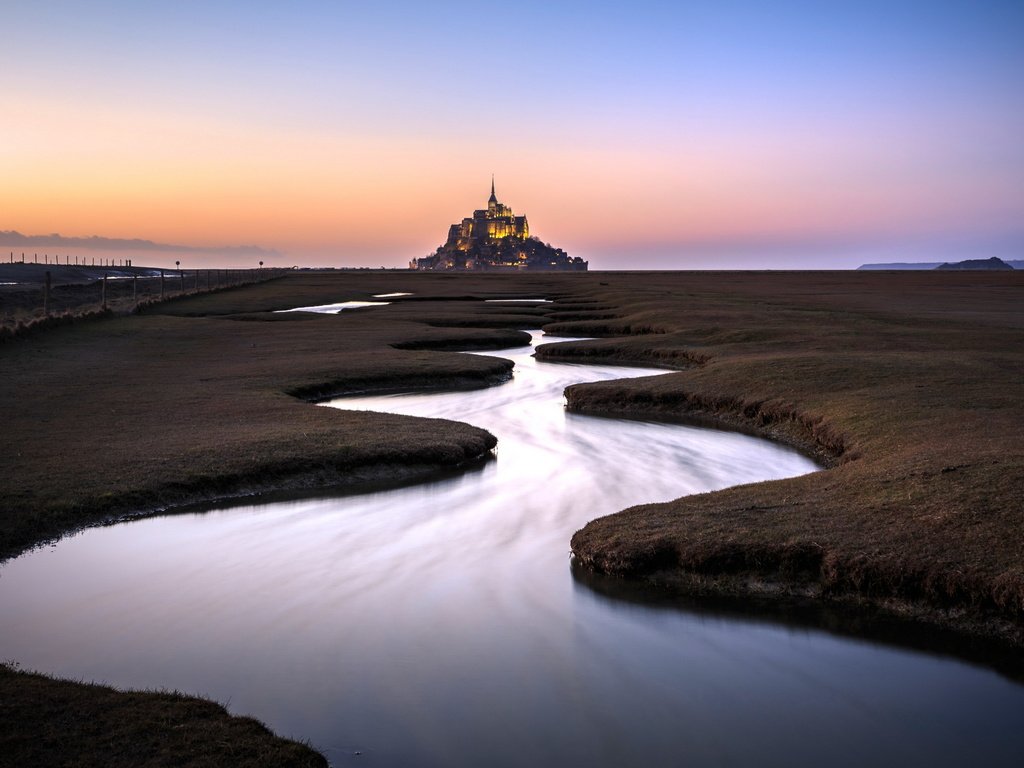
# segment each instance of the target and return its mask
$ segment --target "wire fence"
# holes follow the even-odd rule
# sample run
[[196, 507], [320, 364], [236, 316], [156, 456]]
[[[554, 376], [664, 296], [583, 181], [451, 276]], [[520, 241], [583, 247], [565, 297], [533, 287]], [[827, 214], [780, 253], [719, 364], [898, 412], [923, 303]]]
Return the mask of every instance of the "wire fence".
[[263, 282], [277, 278], [289, 271], [284, 269], [260, 268], [250, 269], [147, 270], [137, 274], [125, 274], [119, 271], [87, 282], [54, 284], [49, 271], [44, 272], [41, 283], [7, 286], [0, 296], [0, 327], [6, 336], [13, 336], [33, 328], [53, 324], [57, 321], [113, 314], [130, 314], [150, 305], [186, 296], [212, 292]]

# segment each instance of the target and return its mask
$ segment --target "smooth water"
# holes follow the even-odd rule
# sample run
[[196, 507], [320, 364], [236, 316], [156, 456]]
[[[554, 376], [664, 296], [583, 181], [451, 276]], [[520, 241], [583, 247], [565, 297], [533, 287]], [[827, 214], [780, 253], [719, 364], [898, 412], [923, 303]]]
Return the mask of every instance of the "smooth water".
[[298, 312], [310, 312], [328, 314], [337, 314], [345, 310], [385, 306], [391, 303], [386, 301], [365, 301], [354, 300], [322, 305], [308, 306], [282, 310], [276, 310], [275, 313]]
[[537, 363], [524, 348], [499, 353], [516, 361], [515, 379], [502, 386], [474, 392], [342, 399], [332, 405], [454, 418], [485, 427], [500, 438], [496, 461], [455, 479], [367, 495], [235, 507], [203, 513], [153, 518], [90, 531], [19, 558], [0, 569], [0, 657], [55, 674], [131, 687], [165, 687], [209, 695], [323, 751], [334, 765], [429, 766], [618, 766], [1024, 764], [1024, 689], [991, 672], [947, 659], [756, 621], [724, 618], [607, 598], [571, 577], [568, 542], [573, 532], [591, 519], [629, 506], [740, 483], [815, 471], [809, 459], [780, 446], [735, 433], [566, 414], [560, 391], [571, 382], [660, 373], [636, 369]]

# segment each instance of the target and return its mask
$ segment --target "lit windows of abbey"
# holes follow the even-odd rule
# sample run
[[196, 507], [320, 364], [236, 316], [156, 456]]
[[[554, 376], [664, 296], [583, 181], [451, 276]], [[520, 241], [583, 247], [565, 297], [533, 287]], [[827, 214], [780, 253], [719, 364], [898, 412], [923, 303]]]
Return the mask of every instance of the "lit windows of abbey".
[[483, 240], [497, 240], [508, 238], [523, 240], [529, 238], [529, 226], [526, 216], [515, 216], [511, 208], [499, 202], [496, 197], [493, 176], [488, 208], [474, 211], [473, 216], [465, 218], [461, 222], [450, 226], [446, 247], [464, 251], [470, 250], [474, 243]]
[[492, 177], [491, 193], [485, 209], [475, 210], [472, 216], [450, 226], [446, 242], [431, 255], [411, 260], [410, 268], [416, 270], [467, 270], [556, 271], [560, 270], [587, 271], [588, 263], [578, 257], [570, 257], [562, 250], [531, 236], [526, 216], [515, 216], [511, 208], [497, 201]]

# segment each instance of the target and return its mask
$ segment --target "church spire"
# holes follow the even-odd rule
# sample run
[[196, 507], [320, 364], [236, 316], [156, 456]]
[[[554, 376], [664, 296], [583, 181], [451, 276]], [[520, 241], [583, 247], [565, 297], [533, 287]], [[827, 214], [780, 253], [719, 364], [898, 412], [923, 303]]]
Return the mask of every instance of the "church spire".
[[493, 203], [493, 204], [497, 204], [497, 199], [495, 194], [494, 175], [492, 173], [492, 178], [491, 193], [490, 197], [488, 201], [489, 205]]

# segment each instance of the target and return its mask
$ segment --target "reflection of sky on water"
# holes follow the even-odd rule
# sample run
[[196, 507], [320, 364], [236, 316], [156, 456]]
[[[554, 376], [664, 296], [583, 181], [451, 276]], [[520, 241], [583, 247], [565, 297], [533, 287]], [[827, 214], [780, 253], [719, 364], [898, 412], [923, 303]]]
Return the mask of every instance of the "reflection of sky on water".
[[336, 314], [347, 309], [357, 309], [367, 307], [385, 306], [391, 302], [377, 301], [354, 301], [339, 302], [331, 304], [294, 308], [285, 310], [278, 310], [275, 312], [310, 312]]
[[527, 348], [499, 353], [516, 360], [516, 376], [510, 384], [474, 392], [344, 399], [335, 405], [454, 418], [490, 429], [500, 438], [496, 461], [461, 477], [387, 492], [259, 505], [153, 519], [91, 531], [15, 560], [0, 571], [0, 656], [55, 673], [131, 686], [162, 686], [209, 694], [325, 750], [335, 765], [345, 764], [357, 749], [366, 765], [769, 765], [958, 764], [1018, 764], [1024, 739], [1024, 696], [1020, 687], [964, 664], [795, 629], [608, 600], [575, 583], [570, 576], [568, 540], [585, 521], [630, 505], [752, 480], [813, 471], [808, 458], [740, 434], [565, 414], [560, 390], [575, 381], [654, 373], [621, 368], [537, 363]]

